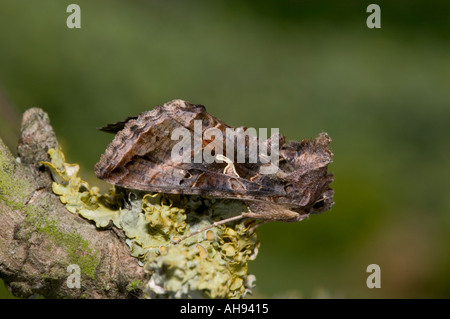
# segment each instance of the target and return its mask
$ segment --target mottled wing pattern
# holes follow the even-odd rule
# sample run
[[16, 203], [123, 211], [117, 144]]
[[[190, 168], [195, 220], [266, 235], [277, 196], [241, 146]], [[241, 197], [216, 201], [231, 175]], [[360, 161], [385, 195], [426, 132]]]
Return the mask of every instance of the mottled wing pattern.
[[[229, 126], [207, 113], [204, 107], [200, 105], [193, 105], [183, 101], [176, 100], [157, 107], [154, 110], [140, 114], [138, 118], [127, 121], [124, 127], [110, 144], [95, 167], [96, 176], [113, 184], [132, 189], [170, 193], [199, 194], [230, 198], [249, 198], [253, 196], [268, 196], [275, 193], [272, 187], [257, 184], [245, 178], [255, 174], [252, 170], [244, 166], [239, 168], [239, 176], [224, 174], [226, 163], [183, 163], [181, 157], [173, 157], [171, 152], [178, 140], [171, 140], [171, 133], [175, 128], [183, 127], [194, 133], [193, 120], [201, 120], [204, 127], [216, 127], [224, 132]], [[190, 157], [194, 158], [194, 149]]]
[[[296, 208], [300, 211], [320, 212], [329, 209], [332, 204], [332, 190], [329, 185], [333, 179], [332, 175], [327, 173], [327, 165], [331, 162], [332, 154], [328, 147], [330, 140], [326, 133], [322, 133], [315, 140], [284, 143], [284, 136], [273, 136], [266, 141], [268, 149], [272, 138], [280, 138], [279, 171], [275, 174], [259, 174], [263, 163], [234, 163], [231, 168], [226, 162], [194, 163], [195, 152], [202, 151], [210, 142], [204, 140], [200, 150], [191, 149], [191, 163], [184, 163], [181, 156], [173, 156], [172, 149], [180, 141], [171, 139], [171, 134], [175, 128], [185, 128], [194, 135], [194, 120], [201, 120], [203, 129], [218, 128], [226, 137], [226, 129], [231, 127], [207, 113], [203, 106], [191, 104], [181, 100], [174, 100], [147, 112], [141, 113], [137, 118], [130, 118], [123, 122], [123, 128], [116, 135], [95, 167], [96, 176], [115, 185], [133, 189], [169, 193], [196, 194], [227, 198], [234, 198]], [[258, 142], [256, 138], [248, 137], [245, 146]], [[236, 149], [233, 155], [224, 153], [226, 157], [236, 158]], [[121, 128], [117, 124], [114, 129]], [[222, 150], [226, 150], [225, 144]]]

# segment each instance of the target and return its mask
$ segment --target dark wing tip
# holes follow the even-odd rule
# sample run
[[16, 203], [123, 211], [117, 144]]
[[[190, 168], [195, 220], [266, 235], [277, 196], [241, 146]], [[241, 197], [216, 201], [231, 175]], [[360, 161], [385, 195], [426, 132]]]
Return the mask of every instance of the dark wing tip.
[[107, 126], [102, 127], [98, 127], [97, 129], [104, 132], [108, 133], [112, 133], [114, 134], [124, 129], [125, 126], [128, 121], [137, 119], [137, 116], [133, 116], [135, 117], [129, 117], [127, 118], [123, 121], [110, 124], [105, 125]]

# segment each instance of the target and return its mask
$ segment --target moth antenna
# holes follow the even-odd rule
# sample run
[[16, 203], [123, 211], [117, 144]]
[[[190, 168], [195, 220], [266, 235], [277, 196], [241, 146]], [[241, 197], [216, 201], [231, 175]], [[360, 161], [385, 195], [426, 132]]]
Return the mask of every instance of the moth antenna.
[[251, 228], [249, 230], [250, 233], [254, 232], [257, 228], [266, 223], [271, 222], [271, 220], [262, 220], [256, 224]]
[[212, 223], [212, 224], [197, 230], [189, 234], [182, 237], [182, 238], [175, 241], [174, 242], [175, 245], [179, 244], [182, 241], [198, 234], [214, 227], [233, 221], [241, 219], [247, 217], [247, 213], [242, 213], [242, 214], [228, 218], [227, 218], [223, 220]]

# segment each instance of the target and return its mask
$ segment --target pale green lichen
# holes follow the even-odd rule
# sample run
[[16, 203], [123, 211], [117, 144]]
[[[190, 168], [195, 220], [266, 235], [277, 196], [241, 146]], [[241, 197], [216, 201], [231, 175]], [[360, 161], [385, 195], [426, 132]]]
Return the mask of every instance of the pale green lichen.
[[139, 280], [135, 280], [131, 282], [127, 285], [127, 290], [128, 292], [132, 292], [132, 291], [137, 289], [141, 289], [142, 285], [142, 282]]
[[[106, 194], [101, 194], [97, 187], [91, 187], [78, 177], [79, 165], [66, 164], [62, 151], [53, 149], [49, 151], [52, 161], [41, 163], [50, 167], [55, 181], [52, 186], [54, 191], [70, 212], [78, 214], [95, 223], [97, 227], [102, 228], [111, 225], [123, 230], [126, 236], [131, 255], [139, 259], [151, 277], [147, 283], [139, 285], [148, 297], [179, 298], [194, 298], [198, 297], [221, 298], [242, 298], [250, 291], [254, 284], [254, 276], [248, 274], [248, 262], [256, 257], [259, 243], [256, 234], [252, 229], [255, 225], [253, 221], [240, 221], [221, 225], [199, 233], [176, 244], [176, 240], [220, 220], [241, 214], [246, 208], [241, 201], [189, 196], [147, 193], [129, 190], [111, 190]], [[130, 284], [129, 289], [137, 288]]]
[[33, 230], [46, 235], [52, 239], [56, 245], [63, 246], [66, 248], [67, 256], [66, 264], [76, 264], [80, 267], [81, 273], [95, 280], [95, 272], [99, 263], [99, 259], [96, 252], [91, 249], [87, 240], [84, 240], [80, 235], [75, 232], [71, 232], [69, 233], [62, 231], [58, 221], [48, 219], [44, 211], [29, 204], [25, 210], [26, 216], [25, 222], [34, 225]]
[[[10, 207], [14, 209], [24, 209], [23, 200], [26, 196], [31, 188], [30, 184], [26, 180], [14, 178], [15, 174], [14, 173], [16, 169], [16, 164], [6, 157], [6, 154], [0, 152], [0, 170], [3, 172], [0, 175], [0, 200], [5, 204]], [[0, 209], [0, 213], [2, 212]]]
[[82, 273], [94, 279], [95, 277], [95, 270], [99, 262], [96, 253], [89, 248], [87, 241], [82, 240], [81, 236], [75, 233], [67, 233], [62, 230], [58, 221], [49, 219], [44, 207], [36, 207], [30, 203], [24, 204], [34, 187], [24, 178], [14, 178], [19, 169], [18, 164], [5, 157], [7, 155], [0, 151], [0, 169], [4, 172], [0, 176], [0, 202], [16, 210], [19, 210], [25, 214], [25, 222], [33, 226], [30, 230], [29, 237], [32, 231], [36, 231], [52, 238], [57, 245], [65, 246], [68, 252], [66, 263], [71, 264], [75, 263], [80, 266]]

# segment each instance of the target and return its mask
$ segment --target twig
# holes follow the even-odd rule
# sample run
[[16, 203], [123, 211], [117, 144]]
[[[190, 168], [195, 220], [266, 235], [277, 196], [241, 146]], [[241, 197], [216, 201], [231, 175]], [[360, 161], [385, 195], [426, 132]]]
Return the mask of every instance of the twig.
[[[127, 246], [110, 230], [99, 231], [91, 223], [74, 214], [69, 213], [51, 189], [51, 178], [49, 173], [37, 164], [40, 161], [49, 161], [47, 150], [56, 147], [58, 143], [46, 113], [36, 107], [25, 112], [23, 116], [18, 151], [19, 156], [16, 160], [0, 138], [0, 276], [10, 288], [13, 294], [20, 297], [29, 297], [37, 294], [49, 298], [134, 298], [141, 295], [140, 288], [136, 289], [136, 283], [144, 283], [148, 276], [138, 264], [137, 259], [131, 256]], [[78, 266], [81, 274], [79, 288], [69, 283], [72, 273], [67, 270], [69, 265]]]

